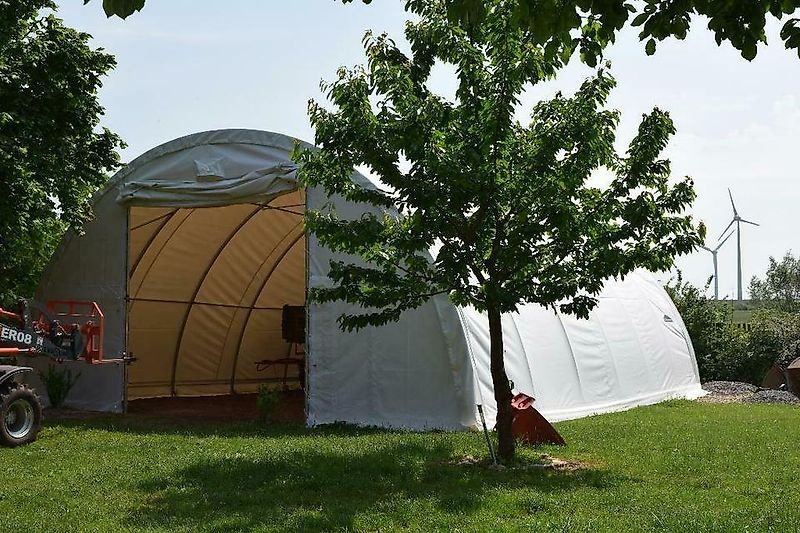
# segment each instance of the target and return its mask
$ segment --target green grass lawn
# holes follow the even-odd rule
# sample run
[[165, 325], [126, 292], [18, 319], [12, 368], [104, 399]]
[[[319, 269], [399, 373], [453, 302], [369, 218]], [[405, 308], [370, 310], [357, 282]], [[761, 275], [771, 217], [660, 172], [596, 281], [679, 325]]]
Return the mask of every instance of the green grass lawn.
[[254, 424], [202, 426], [117, 417], [49, 423], [35, 444], [21, 449], [0, 449], [0, 531], [259, 531], [312, 530], [611, 531], [797, 531], [800, 526], [800, 409], [786, 406], [697, 404], [684, 401], [557, 424], [570, 446], [523, 451], [521, 455], [529, 463], [543, 452], [588, 463], [592, 467], [575, 473], [523, 469], [491, 470], [482, 465], [458, 466], [451, 463], [464, 455], [485, 455], [481, 433], [403, 433], [347, 428], [312, 430], [289, 426], [260, 429]]

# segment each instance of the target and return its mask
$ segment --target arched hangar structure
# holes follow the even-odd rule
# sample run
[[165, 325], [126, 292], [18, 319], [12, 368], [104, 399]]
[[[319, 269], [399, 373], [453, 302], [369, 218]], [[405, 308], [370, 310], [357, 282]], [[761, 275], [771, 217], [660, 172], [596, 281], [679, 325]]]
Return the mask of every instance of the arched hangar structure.
[[[199, 133], [168, 142], [143, 154], [117, 173], [93, 200], [95, 218], [85, 225], [83, 234], [69, 233], [59, 247], [37, 292], [40, 299], [95, 300], [105, 312], [105, 352], [111, 356], [128, 351], [138, 359], [126, 372], [121, 365], [80, 366], [82, 376], [68, 400], [74, 407], [121, 411], [126, 399], [166, 396], [191, 396], [254, 392], [260, 383], [277, 380], [275, 372], [257, 370], [257, 360], [285, 356], [291, 348], [280, 335], [283, 305], [306, 306], [306, 287], [326, 284], [331, 253], [303, 230], [303, 211], [333, 202], [340, 215], [356, 217], [373, 208], [327, 197], [323, 190], [299, 188], [289, 154], [295, 141], [281, 134], [251, 130], [223, 130]], [[474, 427], [478, 402], [484, 404], [491, 419], [494, 413], [488, 363], [488, 328], [485, 317], [474, 310], [457, 308], [442, 295], [386, 326], [346, 334], [337, 328], [336, 319], [346, 307], [341, 303], [307, 306], [306, 350], [306, 414], [309, 425], [339, 421], [410, 429]], [[673, 398], [702, 395], [692, 345], [676, 308], [650, 274], [638, 271], [622, 281], [609, 281], [590, 320], [581, 320], [530, 304], [504, 319], [509, 374], [517, 389], [537, 398], [537, 407], [552, 420], [579, 417]], [[362, 187], [374, 187], [369, 180], [355, 172], [352, 179]]]

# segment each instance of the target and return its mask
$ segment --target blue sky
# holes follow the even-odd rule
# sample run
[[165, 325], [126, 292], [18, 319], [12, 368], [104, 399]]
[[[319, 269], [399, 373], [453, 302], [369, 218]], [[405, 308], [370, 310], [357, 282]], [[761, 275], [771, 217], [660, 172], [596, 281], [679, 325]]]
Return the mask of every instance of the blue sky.
[[[99, 0], [84, 6], [82, 0], [60, 0], [59, 15], [71, 26], [94, 35], [94, 43], [116, 55], [119, 67], [106, 79], [100, 98], [107, 111], [104, 124], [121, 135], [129, 145], [122, 155], [126, 161], [163, 142], [196, 131], [234, 127], [266, 129], [313, 141], [306, 113], [308, 98], [319, 98], [319, 80], [332, 79], [338, 66], [363, 63], [361, 38], [365, 30], [384, 31], [401, 41], [405, 14], [400, 0], [382, 0], [367, 6], [356, 3], [345, 6], [332, 0], [257, 1], [253, 0], [148, 0], [146, 9], [125, 21], [104, 18]], [[755, 61], [748, 63], [727, 45], [718, 47], [700, 19], [686, 41], [662, 43], [654, 57], [647, 57], [633, 32], [625, 32], [606, 54], [618, 83], [610, 104], [623, 112], [619, 132], [620, 149], [632, 138], [642, 114], [657, 106], [670, 112], [679, 131], [667, 151], [676, 176], [690, 175], [695, 179], [698, 198], [692, 211], [708, 225], [710, 245], [732, 218], [726, 188], [731, 187], [741, 215], [763, 225], [742, 228], [744, 283], [765, 271], [769, 255], [781, 256], [790, 249], [800, 252], [796, 230], [800, 198], [800, 60], [778, 42], [778, 25], [770, 28], [772, 46], [761, 48]], [[573, 92], [592, 70], [576, 62], [567, 67], [557, 79], [531, 89], [524, 96], [519, 117], [525, 117], [531, 104], [558, 91]], [[711, 273], [711, 255], [702, 251], [678, 260], [688, 280], [701, 285]], [[735, 239], [730, 239], [720, 253], [720, 294], [735, 292]], [[432, 87], [445, 95], [453, 93], [453, 80], [446, 68], [438, 70]]]

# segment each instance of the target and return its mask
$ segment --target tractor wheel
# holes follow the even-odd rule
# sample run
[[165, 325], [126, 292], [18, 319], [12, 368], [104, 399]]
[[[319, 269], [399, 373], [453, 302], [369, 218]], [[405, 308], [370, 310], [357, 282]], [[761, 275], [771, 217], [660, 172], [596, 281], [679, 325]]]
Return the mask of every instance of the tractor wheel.
[[0, 390], [0, 445], [11, 447], [20, 446], [34, 442], [41, 427], [42, 417], [42, 408], [38, 396], [27, 385], [13, 383]]

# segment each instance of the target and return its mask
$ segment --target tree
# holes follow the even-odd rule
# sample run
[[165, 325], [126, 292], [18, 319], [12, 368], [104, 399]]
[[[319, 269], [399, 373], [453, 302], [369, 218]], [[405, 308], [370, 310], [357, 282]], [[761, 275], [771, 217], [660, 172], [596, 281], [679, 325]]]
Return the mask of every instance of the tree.
[[[767, 42], [765, 27], [769, 16], [781, 22], [788, 15], [780, 34], [786, 48], [796, 50], [800, 58], [800, 18], [790, 16], [800, 9], [800, 0], [687, 0], [677, 1], [649, 0], [634, 3], [624, 0], [595, 1], [589, 0], [516, 0], [509, 5], [514, 15], [512, 22], [517, 29], [523, 29], [530, 40], [554, 53], [570, 56], [575, 49], [580, 51], [581, 58], [591, 66], [596, 66], [604, 48], [615, 41], [616, 35], [627, 25], [641, 28], [639, 39], [646, 42], [645, 49], [649, 56], [655, 53], [657, 42], [672, 37], [683, 40], [689, 31], [693, 17], [700, 16], [707, 18], [707, 27], [713, 34], [718, 45], [726, 41], [736, 48], [744, 58], [751, 60], [756, 57], [758, 44]], [[480, 26], [494, 4], [493, 0], [447, 0], [448, 17], [468, 30]], [[116, 15], [125, 18], [144, 7], [145, 0], [103, 0], [103, 7], [108, 16]], [[416, 14], [416, 1], [405, 0], [407, 8]], [[346, 4], [354, 0], [341, 0]], [[368, 4], [373, 0], [361, 0]]]
[[[412, 54], [406, 56], [388, 36], [365, 36], [367, 68], [340, 69], [336, 81], [322, 85], [334, 109], [310, 101], [309, 111], [319, 151], [296, 149], [292, 157], [300, 164], [299, 176], [306, 186], [322, 186], [328, 193], [379, 207], [385, 215], [367, 214], [356, 220], [341, 220], [331, 206], [306, 215], [307, 227], [327, 248], [364, 259], [364, 264], [334, 260], [330, 266], [331, 287], [314, 289], [309, 296], [319, 302], [344, 300], [363, 309], [338, 318], [343, 329], [354, 329], [391, 322], [436, 294], [446, 293], [457, 305], [472, 305], [488, 314], [491, 340], [491, 371], [498, 412], [499, 455], [507, 461], [514, 457], [511, 408], [512, 390], [505, 370], [501, 316], [528, 301], [587, 317], [606, 278], [623, 276], [638, 267], [660, 270], [672, 267], [674, 255], [689, 252], [702, 242], [703, 230], [681, 213], [696, 196], [689, 178], [670, 184], [670, 162], [658, 158], [675, 129], [667, 113], [656, 109], [644, 117], [625, 155], [618, 155], [613, 148], [618, 113], [604, 107], [615, 80], [602, 68], [571, 97], [561, 95], [536, 105], [526, 126], [514, 120], [519, 95], [529, 85], [552, 75], [558, 66], [515, 25], [509, 0], [496, 0], [479, 27], [469, 34], [449, 21], [443, 1], [421, 0], [412, 3], [421, 20], [406, 25]], [[427, 83], [437, 60], [455, 66], [459, 85], [454, 102], [432, 93]], [[392, 191], [366, 190], [349, 181], [353, 167], [366, 165]], [[602, 167], [614, 175], [607, 187], [590, 186], [589, 177]], [[440, 246], [435, 259], [427, 255], [433, 245]]]
[[52, 12], [56, 6], [52, 0], [5, 0], [0, 3], [0, 176], [3, 186], [0, 202], [0, 302], [31, 294], [47, 261], [66, 227], [80, 228], [90, 213], [88, 198], [106, 179], [106, 170], [117, 168], [119, 161], [116, 149], [123, 145], [116, 135], [98, 126], [103, 110], [96, 99], [102, 78], [115, 64], [113, 57], [88, 45], [89, 35], [66, 27]]
[[800, 258], [795, 258], [790, 250], [779, 263], [774, 257], [769, 257], [769, 264], [764, 280], [754, 276], [751, 281], [749, 290], [752, 299], [766, 306], [775, 308], [787, 312], [800, 312]]

